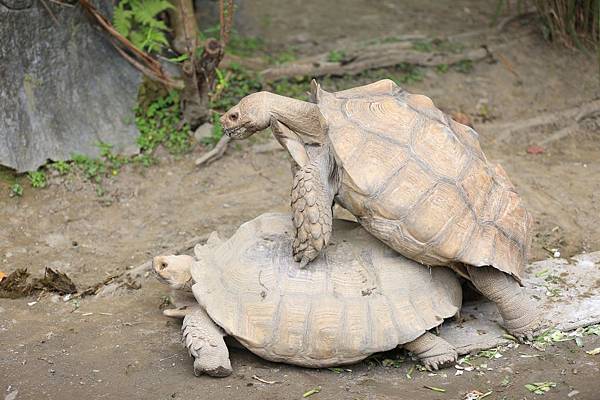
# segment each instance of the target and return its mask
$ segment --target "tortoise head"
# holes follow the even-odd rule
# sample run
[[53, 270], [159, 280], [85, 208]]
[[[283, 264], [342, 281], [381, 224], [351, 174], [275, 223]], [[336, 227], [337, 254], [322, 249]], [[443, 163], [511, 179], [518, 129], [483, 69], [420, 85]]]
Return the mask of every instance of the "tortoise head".
[[244, 97], [238, 104], [230, 109], [221, 117], [220, 121], [225, 133], [233, 139], [245, 139], [257, 132], [264, 130], [269, 126], [271, 118], [270, 107], [268, 99], [269, 92], [257, 92]]
[[192, 283], [191, 269], [194, 259], [193, 257], [186, 255], [169, 255], [167, 256], [158, 256], [153, 259], [152, 268], [158, 280], [168, 285], [175, 290], [182, 289], [190, 290]]

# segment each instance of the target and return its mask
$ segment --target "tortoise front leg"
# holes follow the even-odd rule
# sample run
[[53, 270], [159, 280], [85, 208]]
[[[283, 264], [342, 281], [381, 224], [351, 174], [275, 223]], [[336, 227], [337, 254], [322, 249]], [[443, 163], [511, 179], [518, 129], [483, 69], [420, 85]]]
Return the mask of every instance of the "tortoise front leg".
[[449, 363], [455, 362], [457, 359], [457, 351], [452, 345], [440, 337], [426, 331], [424, 334], [411, 342], [404, 344], [404, 348], [413, 353], [423, 364], [428, 370], [437, 370], [441, 367]]
[[293, 248], [294, 259], [301, 263], [301, 268], [305, 267], [309, 262], [315, 259], [329, 242], [332, 231], [333, 205], [337, 180], [334, 176], [330, 153], [324, 148], [322, 153], [307, 165], [299, 169], [294, 177], [291, 195], [291, 205], [293, 213], [293, 221], [296, 232]]
[[514, 336], [521, 340], [526, 339], [531, 340], [536, 332], [539, 330], [542, 323], [533, 300], [528, 296], [516, 280], [511, 276], [490, 266], [479, 267], [467, 266], [469, 275], [473, 284], [483, 295], [496, 304], [501, 315], [504, 321], [504, 327]]
[[204, 373], [215, 377], [224, 377], [230, 375], [232, 371], [228, 350], [224, 341], [224, 333], [221, 328], [217, 326], [203, 309], [198, 307], [184, 317], [182, 328], [183, 341], [188, 349], [191, 356], [194, 357], [194, 374], [198, 376]]

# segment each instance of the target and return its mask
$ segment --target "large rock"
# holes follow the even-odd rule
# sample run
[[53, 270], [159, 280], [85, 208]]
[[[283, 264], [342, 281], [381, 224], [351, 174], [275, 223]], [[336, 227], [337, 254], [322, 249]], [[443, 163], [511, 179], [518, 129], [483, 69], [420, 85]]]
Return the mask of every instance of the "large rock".
[[[40, 1], [26, 0], [0, 0], [0, 164], [22, 171], [33, 170], [50, 160], [65, 160], [75, 153], [93, 156], [98, 154], [98, 142], [111, 143], [118, 152], [132, 154], [138, 151], [136, 140], [138, 133], [134, 123], [134, 108], [141, 75], [118, 54], [102, 33], [96, 30], [77, 3], [73, 7], [61, 6], [49, 1], [44, 1], [55, 16], [56, 21]], [[98, 6], [106, 15], [111, 11], [110, 0], [105, 0]]]

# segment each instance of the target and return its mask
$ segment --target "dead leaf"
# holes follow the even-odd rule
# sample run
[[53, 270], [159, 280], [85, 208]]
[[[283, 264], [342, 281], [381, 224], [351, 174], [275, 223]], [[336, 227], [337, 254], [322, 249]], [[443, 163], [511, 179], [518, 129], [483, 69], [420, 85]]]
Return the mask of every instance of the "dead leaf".
[[592, 355], [596, 355], [600, 354], [600, 347], [597, 347], [592, 350], [588, 351], [586, 351], [587, 354]]
[[35, 279], [32, 286], [36, 289], [41, 290], [46, 290], [52, 292], [56, 292], [62, 295], [69, 294], [73, 294], [77, 292], [76, 287], [72, 280], [66, 274], [48, 267], [46, 267], [45, 270], [44, 277], [40, 279]]
[[527, 148], [527, 153], [530, 154], [536, 155], [539, 154], [543, 154], [545, 150], [544, 149], [543, 147], [536, 145], [532, 145]]
[[30, 295], [33, 290], [31, 286], [27, 281], [30, 275], [27, 271], [27, 269], [18, 269], [13, 272], [4, 278], [0, 283], [0, 298], [12, 298], [12, 299], [25, 297]]
[[2, 282], [2, 281], [6, 276], [6, 274], [4, 272], [0, 271], [0, 282]]

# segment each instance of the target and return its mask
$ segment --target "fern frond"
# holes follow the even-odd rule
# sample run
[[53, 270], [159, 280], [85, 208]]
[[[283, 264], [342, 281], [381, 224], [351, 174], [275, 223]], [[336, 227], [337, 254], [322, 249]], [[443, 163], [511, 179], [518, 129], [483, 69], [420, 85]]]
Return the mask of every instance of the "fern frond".
[[114, 10], [113, 20], [113, 24], [116, 30], [124, 36], [128, 36], [131, 30], [132, 24], [132, 18], [133, 14], [131, 10], [126, 10], [125, 7], [129, 1], [126, 0], [122, 0]]
[[132, 0], [132, 8], [135, 12], [134, 14], [137, 21], [142, 24], [152, 27], [166, 30], [166, 26], [162, 23], [163, 28], [159, 28], [159, 22], [163, 22], [155, 18], [158, 14], [174, 7], [168, 0]]
[[138, 48], [150, 52], [160, 51], [163, 46], [168, 46], [169, 44], [164, 32], [169, 30], [165, 22], [157, 17], [160, 13], [174, 7], [169, 0], [121, 0], [115, 8], [113, 19], [113, 24], [119, 33], [129, 38], [132, 43]]
[[146, 38], [145, 32], [143, 32], [139, 30], [134, 30], [130, 32], [129, 38], [130, 40], [137, 48], [142, 49], [144, 48], [144, 45]]

